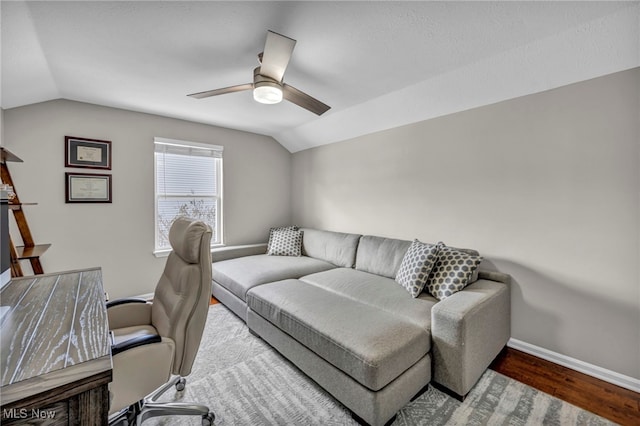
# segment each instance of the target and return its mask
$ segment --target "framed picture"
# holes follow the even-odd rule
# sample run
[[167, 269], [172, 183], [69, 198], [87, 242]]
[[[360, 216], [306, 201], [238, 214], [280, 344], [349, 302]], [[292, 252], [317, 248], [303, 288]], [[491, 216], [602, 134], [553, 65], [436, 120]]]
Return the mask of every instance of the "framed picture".
[[112, 203], [112, 176], [109, 174], [70, 173], [65, 173], [65, 187], [66, 203]]
[[111, 141], [107, 141], [65, 136], [65, 167], [89, 168], [111, 170]]

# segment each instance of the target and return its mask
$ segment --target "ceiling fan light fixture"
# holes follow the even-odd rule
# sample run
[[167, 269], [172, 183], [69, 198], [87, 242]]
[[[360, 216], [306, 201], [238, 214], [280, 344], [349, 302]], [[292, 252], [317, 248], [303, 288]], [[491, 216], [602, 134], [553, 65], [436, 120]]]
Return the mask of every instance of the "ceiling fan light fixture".
[[283, 98], [283, 92], [282, 88], [278, 83], [269, 81], [262, 81], [260, 82], [256, 82], [254, 86], [253, 95], [255, 101], [265, 104], [275, 104], [281, 102]]

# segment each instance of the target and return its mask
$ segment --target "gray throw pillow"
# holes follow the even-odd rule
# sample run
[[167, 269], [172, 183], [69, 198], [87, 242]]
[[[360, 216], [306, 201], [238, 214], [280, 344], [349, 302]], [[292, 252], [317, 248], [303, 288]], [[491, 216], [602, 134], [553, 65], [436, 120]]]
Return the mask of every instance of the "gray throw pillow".
[[285, 230], [277, 230], [272, 232], [271, 244], [266, 254], [274, 256], [301, 256], [302, 237], [303, 233], [299, 230], [283, 229]]
[[461, 290], [468, 285], [471, 279], [482, 260], [482, 257], [469, 254], [444, 245], [443, 243], [439, 243], [440, 247], [438, 254], [438, 259], [432, 272], [427, 285], [428, 292], [438, 300], [442, 300]]
[[404, 256], [396, 276], [395, 280], [401, 285], [415, 298], [423, 291], [424, 287], [437, 260], [437, 256], [439, 248], [438, 245], [423, 243], [415, 239], [410, 246]]

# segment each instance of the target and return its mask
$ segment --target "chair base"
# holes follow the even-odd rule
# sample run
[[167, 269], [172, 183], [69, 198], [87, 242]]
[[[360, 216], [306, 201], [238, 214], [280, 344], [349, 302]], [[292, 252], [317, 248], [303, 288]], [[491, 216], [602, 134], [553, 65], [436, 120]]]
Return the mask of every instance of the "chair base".
[[143, 399], [113, 415], [109, 419], [109, 426], [127, 426], [140, 425], [146, 420], [154, 417], [176, 415], [200, 415], [202, 418], [202, 426], [212, 426], [215, 419], [214, 414], [207, 406], [187, 403], [167, 402], [156, 402], [158, 398], [171, 388], [175, 386], [178, 391], [184, 390], [186, 379], [180, 376], [175, 376], [174, 378]]

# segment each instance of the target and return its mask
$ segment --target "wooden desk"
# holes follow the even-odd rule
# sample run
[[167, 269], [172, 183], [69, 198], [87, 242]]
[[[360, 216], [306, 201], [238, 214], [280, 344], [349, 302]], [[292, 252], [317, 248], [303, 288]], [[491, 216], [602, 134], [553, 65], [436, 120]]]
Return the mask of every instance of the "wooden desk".
[[112, 381], [112, 368], [109, 330], [100, 268], [34, 276], [12, 279], [0, 292], [0, 303], [2, 311], [0, 315], [0, 392], [2, 424], [102, 425], [107, 423], [109, 403], [108, 383]]

